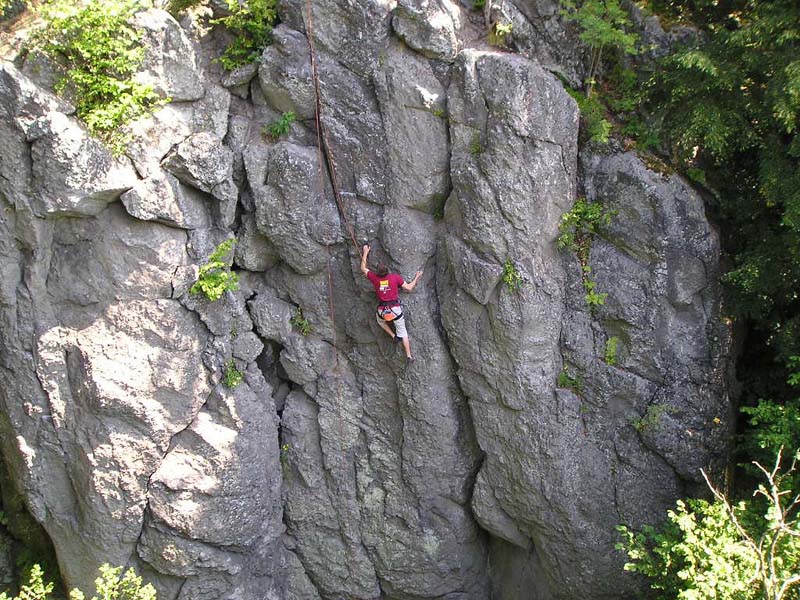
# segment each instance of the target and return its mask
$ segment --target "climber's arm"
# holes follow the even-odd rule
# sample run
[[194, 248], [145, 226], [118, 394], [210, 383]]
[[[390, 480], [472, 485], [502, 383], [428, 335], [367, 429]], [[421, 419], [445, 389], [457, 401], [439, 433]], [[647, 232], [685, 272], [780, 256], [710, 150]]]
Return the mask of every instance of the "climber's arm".
[[365, 276], [370, 272], [367, 266], [367, 258], [371, 247], [367, 244], [365, 244], [362, 250], [361, 263], [360, 267], [362, 272]]
[[417, 271], [415, 277], [410, 283], [406, 282], [401, 285], [402, 289], [409, 292], [413, 291], [413, 290], [417, 283], [423, 272], [421, 271]]

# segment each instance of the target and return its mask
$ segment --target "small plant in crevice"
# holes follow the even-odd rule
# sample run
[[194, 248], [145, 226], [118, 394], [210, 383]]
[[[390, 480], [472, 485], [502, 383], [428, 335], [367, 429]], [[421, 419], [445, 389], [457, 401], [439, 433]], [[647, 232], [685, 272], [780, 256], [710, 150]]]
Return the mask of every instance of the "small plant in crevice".
[[590, 47], [590, 61], [588, 77], [586, 81], [587, 97], [591, 97], [601, 69], [604, 50], [616, 49], [620, 53], [633, 55], [638, 53], [636, 45], [638, 35], [628, 31], [633, 28], [628, 13], [619, 0], [561, 0], [562, 9], [561, 14], [567, 20], [576, 22], [581, 30], [580, 39]]
[[579, 91], [569, 88], [571, 87], [565, 86], [567, 93], [575, 100], [578, 105], [581, 119], [581, 126], [582, 140], [587, 139], [593, 142], [604, 144], [608, 142], [612, 127], [611, 123], [605, 117], [605, 109], [600, 99], [596, 96], [588, 96]]
[[506, 23], [498, 22], [493, 24], [489, 32], [488, 39], [488, 43], [493, 46], [504, 46], [506, 43], [506, 36], [511, 33], [513, 27], [513, 23]]
[[503, 265], [503, 269], [501, 279], [509, 291], [513, 292], [518, 291], [522, 288], [524, 282], [524, 278], [510, 258], [508, 257]]
[[208, 300], [213, 302], [219, 300], [225, 292], [238, 290], [238, 274], [231, 272], [232, 258], [232, 250], [236, 240], [232, 238], [218, 245], [209, 258], [208, 262], [200, 267], [198, 279], [189, 290], [191, 294], [204, 294]]
[[559, 228], [559, 235], [557, 239], [557, 246], [559, 250], [567, 249], [575, 253], [580, 263], [582, 282], [586, 292], [585, 300], [590, 307], [603, 305], [608, 294], [597, 292], [595, 283], [591, 277], [591, 269], [589, 262], [592, 239], [598, 232], [600, 227], [610, 224], [612, 218], [617, 212], [608, 209], [598, 202], [589, 202], [584, 198], [579, 198], [571, 210], [563, 214]]
[[431, 213], [433, 217], [436, 221], [440, 221], [444, 219], [446, 200], [447, 202], [447, 194], [438, 194], [433, 197], [433, 208]]
[[473, 10], [477, 10], [484, 9], [486, 4], [486, 0], [473, 0], [473, 2], [472, 6]]
[[289, 457], [289, 453], [291, 448], [288, 443], [283, 443], [280, 448], [280, 454], [279, 459], [281, 464], [282, 472], [285, 479], [288, 475], [289, 469], [289, 465], [288, 461]]
[[291, 111], [282, 113], [279, 119], [268, 125], [265, 125], [262, 129], [262, 134], [275, 141], [289, 133], [291, 126], [296, 121], [295, 113]]
[[606, 341], [604, 357], [605, 361], [608, 365], [614, 366], [618, 366], [619, 356], [618, 357], [620, 337], [612, 336]]
[[174, 15], [194, 6], [201, 4], [204, 0], [170, 0], [166, 8], [167, 11], [174, 16]]
[[576, 393], [582, 392], [583, 386], [581, 379], [577, 376], [571, 376], [566, 366], [564, 366], [557, 378], [556, 383], [557, 387], [571, 390]]
[[264, 48], [272, 42], [272, 31], [277, 19], [276, 0], [249, 0], [246, 4], [241, 4], [236, 0], [228, 0], [228, 7], [231, 14], [216, 20], [212, 22], [222, 24], [236, 36], [217, 60], [226, 70], [233, 70], [245, 64], [258, 61]]
[[238, 369], [234, 360], [232, 358], [224, 364], [224, 375], [223, 382], [226, 387], [232, 390], [242, 383], [244, 374], [241, 370]]
[[661, 424], [662, 418], [666, 415], [675, 413], [676, 409], [668, 405], [657, 403], [649, 405], [643, 416], [632, 421], [632, 425], [635, 430], [640, 433], [649, 430], [657, 429]]
[[482, 150], [480, 135], [478, 132], [474, 132], [472, 138], [469, 149], [470, 155], [477, 156], [481, 154]]
[[295, 328], [304, 336], [312, 334], [313, 328], [308, 319], [304, 317], [302, 308], [298, 306], [290, 320], [290, 324]]

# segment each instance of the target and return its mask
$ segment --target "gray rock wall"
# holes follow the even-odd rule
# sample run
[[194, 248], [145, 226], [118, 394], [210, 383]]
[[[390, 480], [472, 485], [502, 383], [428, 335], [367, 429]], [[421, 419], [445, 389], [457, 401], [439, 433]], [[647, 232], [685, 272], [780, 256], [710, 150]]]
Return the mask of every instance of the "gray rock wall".
[[[178, 22], [160, 9], [138, 14], [149, 51], [140, 77], [172, 95], [174, 101], [131, 127], [136, 139], [118, 159], [89, 136], [35, 70], [0, 64], [0, 426], [3, 458], [30, 512], [51, 537], [66, 584], [88, 589], [100, 562], [135, 566], [157, 585], [161, 599], [464, 599], [637, 598], [639, 583], [621, 571], [622, 558], [613, 551], [616, 524], [655, 523], [675, 498], [698, 489], [699, 468], [724, 466], [729, 419], [724, 378], [728, 337], [719, 320], [718, 243], [698, 196], [681, 179], [652, 172], [634, 154], [577, 152], [578, 109], [551, 71], [579, 81], [582, 50], [566, 51], [557, 42], [573, 35], [548, 2], [491, 2], [485, 14], [453, 0], [387, 2], [315, 0], [310, 21], [302, 0], [285, 0], [279, 7], [281, 22], [259, 65], [225, 74], [211, 61], [219, 44], [199, 15]], [[374, 320], [374, 291], [360, 274], [355, 241], [372, 243], [371, 262], [385, 261], [406, 277], [425, 271], [415, 292], [403, 295], [415, 362], [411, 364]], [[576, 259], [556, 251], [557, 224], [580, 192], [619, 213], [593, 245], [590, 264], [607, 304], [589, 312]], [[217, 243], [236, 237], [234, 264], [241, 287], [213, 303], [188, 291]], [[326, 141], [323, 155], [316, 146], [314, 90], [307, 35], [316, 45]], [[485, 45], [486, 17], [514, 20], [512, 51]], [[269, 140], [260, 129], [290, 109], [298, 118], [285, 138]], [[513, 292], [501, 280], [507, 261], [521, 273], [523, 286]], [[583, 382], [579, 390], [557, 388], [562, 369]], [[222, 383], [231, 363], [244, 375], [234, 390]], [[606, 341], [619, 339], [617, 364], [604, 361]], [[300, 310], [312, 329], [306, 336], [292, 322]], [[342, 205], [335, 204], [330, 165], [335, 169]]]

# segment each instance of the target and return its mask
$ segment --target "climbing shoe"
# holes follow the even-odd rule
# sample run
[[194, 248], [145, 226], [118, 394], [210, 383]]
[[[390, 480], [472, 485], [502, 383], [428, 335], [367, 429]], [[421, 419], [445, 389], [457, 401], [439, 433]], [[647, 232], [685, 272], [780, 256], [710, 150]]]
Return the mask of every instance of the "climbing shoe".
[[407, 356], [407, 363], [409, 364], [415, 362], [415, 358], [412, 356]]

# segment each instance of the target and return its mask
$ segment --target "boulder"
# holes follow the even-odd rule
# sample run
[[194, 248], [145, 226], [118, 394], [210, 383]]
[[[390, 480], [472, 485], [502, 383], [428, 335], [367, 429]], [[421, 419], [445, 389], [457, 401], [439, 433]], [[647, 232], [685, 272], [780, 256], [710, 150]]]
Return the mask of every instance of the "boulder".
[[465, 10], [456, 2], [449, 0], [400, 0], [393, 12], [392, 26], [395, 32], [411, 47], [428, 57], [452, 62], [460, 50], [463, 42], [460, 34], [467, 16], [461, 13]]
[[161, 96], [174, 101], [193, 101], [202, 98], [205, 92], [203, 82], [192, 43], [176, 20], [167, 11], [155, 8], [136, 13], [132, 23], [142, 35], [142, 43], [145, 48], [144, 61], [135, 77], [138, 82], [149, 85]]
[[128, 214], [140, 220], [153, 221], [185, 229], [195, 229], [209, 226], [208, 205], [204, 197], [195, 190], [182, 184], [172, 174], [160, 172], [136, 183], [132, 189], [125, 193], [120, 198]]

